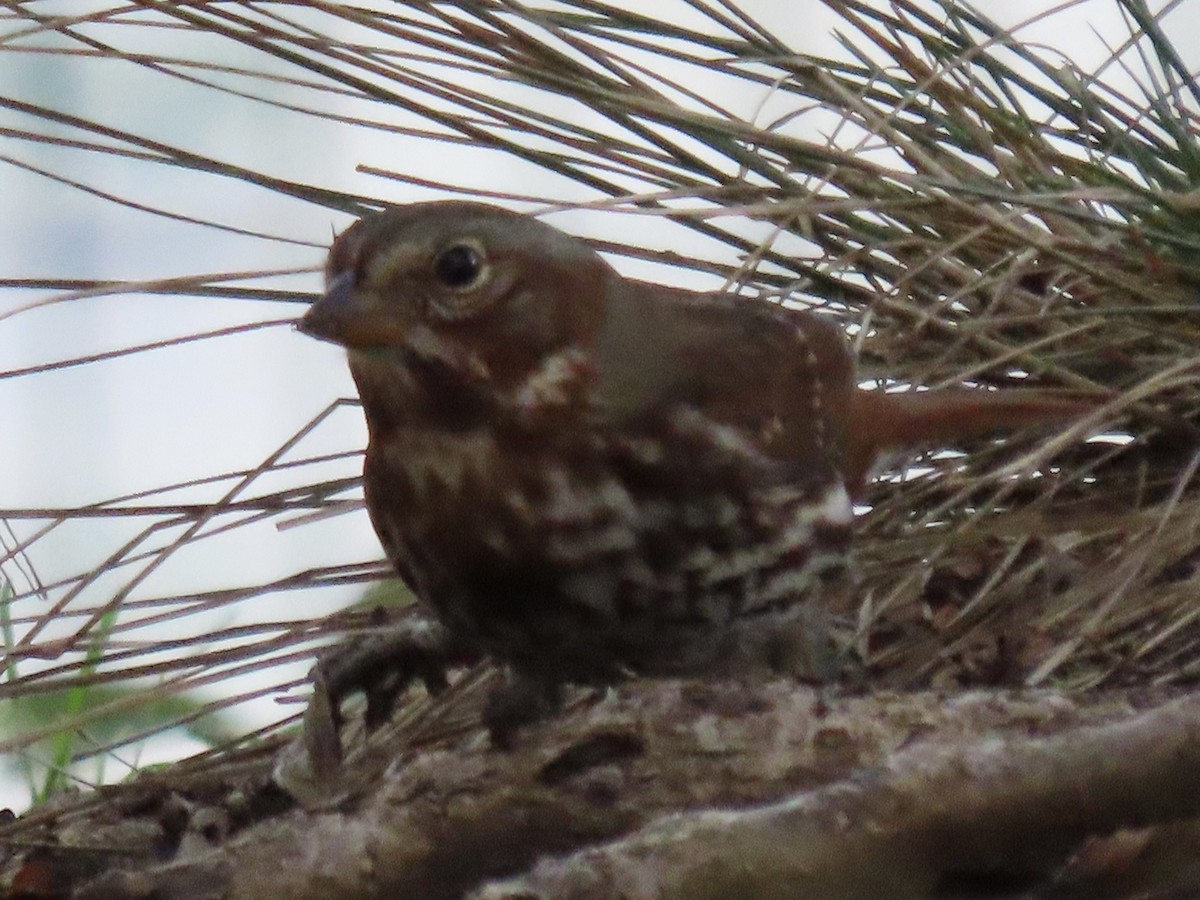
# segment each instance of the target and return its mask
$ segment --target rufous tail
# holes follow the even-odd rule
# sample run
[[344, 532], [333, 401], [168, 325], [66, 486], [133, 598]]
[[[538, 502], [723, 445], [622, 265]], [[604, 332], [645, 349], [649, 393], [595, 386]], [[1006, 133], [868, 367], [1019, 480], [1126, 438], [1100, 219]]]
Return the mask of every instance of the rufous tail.
[[995, 391], [965, 388], [948, 388], [919, 392], [888, 393], [856, 389], [852, 394], [850, 413], [844, 433], [843, 471], [851, 497], [860, 497], [881, 455], [889, 451], [904, 448], [930, 449], [945, 446], [957, 440], [1004, 429], [1013, 429], [1040, 422], [1073, 418], [1094, 410], [1104, 399], [1077, 393], [1019, 389]]

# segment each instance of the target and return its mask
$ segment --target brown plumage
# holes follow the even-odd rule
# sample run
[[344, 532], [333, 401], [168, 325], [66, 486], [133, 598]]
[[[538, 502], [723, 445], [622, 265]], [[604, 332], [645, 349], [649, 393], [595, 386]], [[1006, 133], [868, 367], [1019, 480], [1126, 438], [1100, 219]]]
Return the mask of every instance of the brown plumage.
[[[892, 395], [858, 389], [848, 345], [834, 321], [818, 314], [716, 294], [690, 293], [622, 278], [588, 245], [532, 218], [481, 204], [449, 202], [405, 206], [367, 217], [336, 239], [327, 266], [327, 293], [300, 322], [307, 334], [345, 345], [370, 432], [364, 474], [367, 506], [386, 553], [436, 623], [398, 657], [410, 677], [449, 659], [486, 652], [547, 692], [562, 681], [601, 682], [633, 671], [651, 674], [723, 672], [763, 666], [818, 678], [830, 674], [816, 596], [843, 560], [853, 516], [851, 498], [860, 492], [879, 453], [895, 446], [930, 446], [1000, 427], [1077, 414], [1088, 404], [1036, 391], [991, 392], [958, 390]], [[362, 674], [337, 664], [324, 673], [335, 700]], [[366, 680], [377, 678], [388, 654], [375, 650]]]

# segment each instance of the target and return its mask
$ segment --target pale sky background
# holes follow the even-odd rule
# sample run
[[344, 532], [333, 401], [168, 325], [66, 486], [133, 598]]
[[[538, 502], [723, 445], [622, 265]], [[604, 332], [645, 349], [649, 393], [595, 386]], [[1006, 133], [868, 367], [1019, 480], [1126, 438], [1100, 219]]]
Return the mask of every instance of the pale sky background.
[[[0, 377], [0, 510], [77, 506], [160, 485], [255, 466], [335, 398], [354, 394], [341, 351], [281, 327], [24, 377]], [[193, 274], [320, 266], [332, 231], [347, 227], [350, 217], [239, 182], [20, 140], [0, 131], [0, 278], [149, 279]], [[435, 198], [434, 193], [355, 172], [358, 163], [473, 186], [581, 200], [596, 199], [581, 188], [520, 162], [305, 117], [180, 82], [128, 63], [26, 52], [30, 46], [69, 46], [62, 37], [0, 44], [0, 97], [37, 103], [288, 179], [361, 193], [394, 202]], [[297, 316], [299, 305], [120, 294], [74, 301], [0, 318], [0, 372], [244, 322]], [[273, 525], [238, 530], [181, 552], [139, 588], [136, 596], [149, 597], [269, 581], [318, 565], [378, 558], [379, 550], [364, 513], [279, 532]], [[1112, 2], [1093, 0], [1019, 32], [1090, 71], [1129, 35]], [[134, 533], [139, 524], [105, 519], [68, 526], [34, 545], [29, 557], [42, 583], [95, 567]], [[647, 246], [712, 256], [730, 251], [657, 220], [628, 215], [563, 213], [548, 220], [572, 232], [607, 237], [641, 235]], [[757, 1], [744, 4], [802, 52], [836, 55], [835, 18], [821, 3]], [[207, 615], [200, 630], [267, 618], [298, 619], [343, 606], [360, 590], [273, 594]], [[284, 237], [295, 244], [223, 233], [124, 207], [19, 167], [15, 162], [44, 169], [130, 201]], [[304, 455], [361, 446], [365, 436], [357, 409], [342, 411], [303, 444]], [[263, 56], [221, 41], [205, 48], [190, 38], [172, 53], [261, 69]], [[1183, 0], [1164, 24], [1170, 36], [1200, 34], [1200, 0]], [[1051, 5], [1032, 1], [982, 5], [1008, 27]], [[76, 137], [80, 134], [0, 107], [0, 126]], [[244, 707], [246, 722], [260, 725], [282, 712], [269, 696]], [[0, 316], [49, 292], [0, 290]], [[32, 4], [42, 15], [108, 5], [64, 2]], [[321, 282], [315, 272], [272, 283], [315, 292]], [[16, 519], [1, 534], [5, 548], [34, 526]], [[723, 98], [750, 118], [764, 97]], [[2, 568], [20, 593], [28, 584], [10, 559]], [[45, 601], [30, 597], [14, 613], [27, 616], [46, 608]], [[640, 276], [679, 282], [682, 272], [638, 270]], [[108, 580], [87, 596], [99, 604], [119, 581]], [[0, 794], [0, 804], [24, 804], [17, 786]], [[150, 756], [178, 756], [182, 743], [158, 746]], [[352, 474], [357, 462], [331, 468], [329, 474]], [[659, 13], [671, 4], [628, 2]], [[17, 26], [0, 18], [0, 38]], [[689, 286], [719, 287], [692, 275]], [[152, 49], [167, 52], [156, 29]], [[189, 498], [220, 496], [209, 487]], [[292, 677], [302, 677], [307, 665], [296, 663]], [[165, 622], [156, 637], [181, 626]], [[362, 106], [347, 102], [347, 112], [362, 114]]]

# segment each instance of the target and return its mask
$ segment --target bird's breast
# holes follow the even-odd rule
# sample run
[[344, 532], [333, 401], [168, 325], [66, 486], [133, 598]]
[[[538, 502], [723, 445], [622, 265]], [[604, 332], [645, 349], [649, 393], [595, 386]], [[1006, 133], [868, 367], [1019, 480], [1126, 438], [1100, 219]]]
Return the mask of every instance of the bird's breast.
[[463, 432], [405, 427], [370, 445], [365, 473], [368, 507], [391, 560], [444, 623], [478, 641], [494, 655], [527, 668], [560, 670], [577, 679], [603, 677], [623, 669], [676, 672], [714, 663], [730, 626], [775, 619], [801, 602], [826, 573], [840, 565], [849, 535], [852, 510], [842, 482], [793, 482], [781, 476], [781, 470], [719, 429], [699, 440], [695, 421], [682, 429], [656, 428], [638, 434], [586, 427], [548, 447], [513, 429], [483, 428]]

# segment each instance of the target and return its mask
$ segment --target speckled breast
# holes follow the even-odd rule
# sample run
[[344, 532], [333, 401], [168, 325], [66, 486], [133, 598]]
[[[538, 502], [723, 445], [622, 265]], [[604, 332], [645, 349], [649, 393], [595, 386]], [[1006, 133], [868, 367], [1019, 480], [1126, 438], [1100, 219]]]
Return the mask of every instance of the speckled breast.
[[368, 502], [388, 554], [424, 602], [450, 628], [477, 641], [487, 652], [524, 670], [557, 680], [603, 681], [629, 672], [673, 674], [762, 666], [811, 673], [814, 641], [820, 643], [819, 587], [842, 567], [853, 511], [844, 486], [834, 473], [822, 478], [759, 454], [735, 433], [692, 419], [657, 422], [618, 433], [582, 432], [552, 447], [495, 429], [456, 432], [411, 430], [367, 458]]

